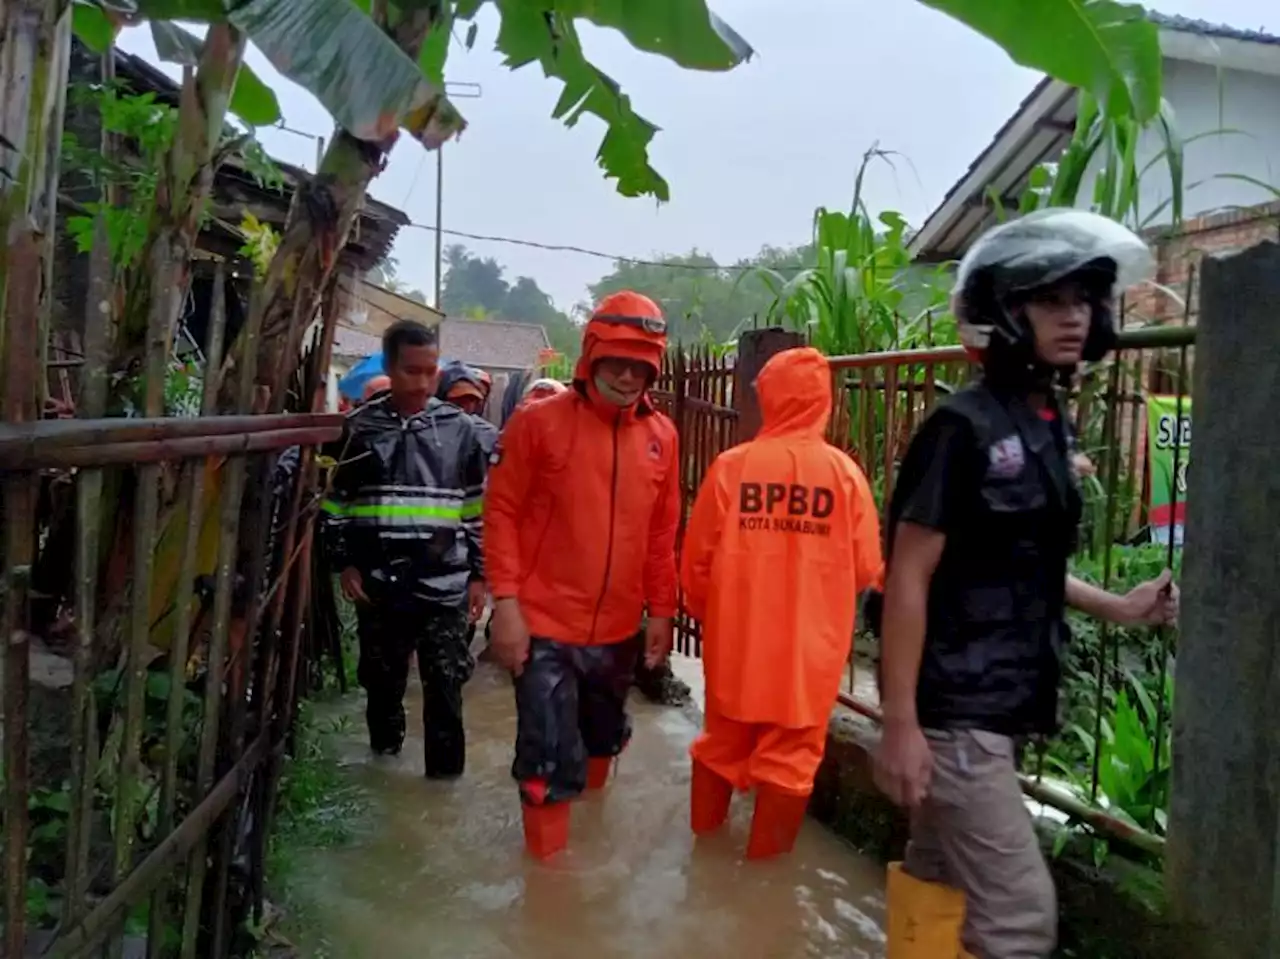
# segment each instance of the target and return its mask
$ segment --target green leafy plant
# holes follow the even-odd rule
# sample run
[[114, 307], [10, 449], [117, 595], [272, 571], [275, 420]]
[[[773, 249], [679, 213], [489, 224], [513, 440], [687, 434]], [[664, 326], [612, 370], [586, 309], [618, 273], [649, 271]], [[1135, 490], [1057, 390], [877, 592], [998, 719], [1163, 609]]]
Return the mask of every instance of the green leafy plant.
[[86, 204], [87, 215], [68, 217], [67, 225], [79, 251], [87, 254], [93, 247], [96, 216], [101, 213], [105, 218], [113, 265], [119, 270], [138, 266], [145, 251], [154, 212], [160, 159], [172, 145], [178, 124], [178, 110], [158, 101], [153, 93], [133, 95], [121, 83], [103, 87], [75, 84], [68, 93], [73, 104], [97, 111], [105, 131], [115, 134], [130, 146], [132, 156], [115, 161], [105, 158], [97, 148], [81, 144], [73, 133], [63, 134], [63, 167], [84, 172], [96, 186], [113, 185], [124, 198], [119, 206], [95, 203]]
[[759, 268], [749, 272], [767, 284], [774, 298], [767, 315], [771, 322], [806, 331], [812, 345], [831, 355], [920, 346], [932, 335], [947, 337], [944, 328], [931, 326], [931, 317], [945, 312], [946, 292], [940, 269], [911, 268], [908, 224], [898, 212], [886, 210], [873, 219], [863, 199], [864, 180], [871, 161], [892, 162], [892, 153], [873, 147], [864, 156], [856, 176], [852, 201], [847, 214], [819, 208], [813, 216], [813, 242], [816, 264], [788, 277], [773, 269]]
[[264, 276], [279, 245], [280, 235], [268, 224], [261, 223], [253, 214], [245, 212], [240, 223], [240, 230], [246, 237], [246, 241], [240, 249], [240, 253], [246, 257], [253, 263], [255, 276], [260, 279]]

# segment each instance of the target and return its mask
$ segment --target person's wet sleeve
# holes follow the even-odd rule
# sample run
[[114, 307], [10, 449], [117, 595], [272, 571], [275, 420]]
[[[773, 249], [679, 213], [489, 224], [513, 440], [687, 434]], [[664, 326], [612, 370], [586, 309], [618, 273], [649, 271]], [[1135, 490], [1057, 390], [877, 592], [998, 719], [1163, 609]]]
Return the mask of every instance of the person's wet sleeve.
[[724, 519], [727, 511], [727, 496], [722, 479], [722, 473], [717, 459], [710, 468], [698, 493], [685, 534], [681, 565], [681, 585], [683, 589], [685, 606], [693, 617], [700, 621], [704, 620], [710, 585], [712, 567], [722, 532]]
[[472, 429], [469, 434], [467, 446], [462, 463], [463, 502], [462, 507], [462, 525], [468, 549], [468, 561], [472, 579], [483, 579], [485, 575], [483, 540], [483, 501], [488, 463], [488, 456], [485, 452], [479, 429]]
[[666, 474], [651, 516], [648, 550], [644, 571], [645, 602], [649, 616], [655, 618], [671, 618], [675, 616], [677, 605], [678, 579], [675, 550], [680, 517], [679, 458], [678, 439], [673, 429], [668, 451]]
[[320, 451], [320, 462], [329, 472], [327, 487], [321, 502], [321, 533], [329, 561], [333, 569], [341, 570], [352, 564], [347, 534], [349, 522], [348, 507], [354, 498], [353, 471], [349, 463], [352, 445], [349, 419], [339, 440], [323, 445]]
[[868, 589], [883, 590], [884, 568], [881, 528], [878, 508], [869, 484], [863, 471], [855, 463], [854, 468], [854, 498], [853, 502], [854, 532], [853, 552], [856, 589], [859, 593]]
[[899, 472], [891, 513], [894, 523], [908, 522], [945, 533], [955, 525], [968, 498], [967, 493], [977, 481], [974, 468], [974, 437], [966, 420], [941, 408], [928, 418], [911, 442]]
[[491, 595], [497, 600], [517, 596], [521, 577], [521, 561], [519, 547], [519, 517], [524, 509], [532, 484], [536, 459], [536, 438], [531, 429], [529, 416], [513, 418], [502, 432], [490, 457], [486, 491], [484, 497], [482, 533], [485, 546], [485, 575]]

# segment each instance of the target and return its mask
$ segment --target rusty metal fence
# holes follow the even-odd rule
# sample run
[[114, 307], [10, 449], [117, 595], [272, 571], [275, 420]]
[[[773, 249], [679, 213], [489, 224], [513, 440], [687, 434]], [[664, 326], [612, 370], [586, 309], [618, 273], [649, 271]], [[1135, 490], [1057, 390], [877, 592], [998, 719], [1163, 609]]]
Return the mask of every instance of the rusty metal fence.
[[[250, 310], [236, 415], [215, 415], [220, 376], [205, 375], [200, 417], [163, 417], [162, 392], [167, 338], [148, 338], [144, 418], [105, 418], [110, 350], [108, 319], [89, 311], [79, 380], [78, 419], [42, 420], [34, 407], [35, 369], [22, 370], [23, 357], [36, 357], [36, 321], [9, 326], [11, 367], [5, 371], [6, 419], [0, 427], [0, 459], [4, 472], [3, 630], [5, 954], [71, 957], [121, 953], [126, 934], [146, 938], [147, 956], [226, 957], [240, 916], [262, 905], [263, 870], [275, 791], [294, 710], [310, 589], [315, 446], [340, 436], [342, 417], [317, 413], [254, 415], [254, 347], [261, 311]], [[333, 324], [327, 321], [305, 369], [301, 408], [319, 410]], [[210, 371], [220, 367], [226, 313], [220, 267], [204, 353]], [[69, 694], [61, 698], [33, 679], [32, 665], [70, 671]], [[275, 454], [296, 446], [300, 462], [280, 496]], [[62, 566], [66, 595], [50, 595], [37, 588], [51, 566]], [[66, 738], [42, 744], [37, 737], [52, 717]]]
[[[673, 349], [666, 354], [662, 369], [651, 395], [660, 409], [672, 418], [678, 429], [680, 440], [681, 539], [697, 493], [710, 466], [718, 454], [737, 442], [738, 411], [733, 407], [735, 373], [731, 358], [724, 353], [707, 347], [697, 347], [687, 351]], [[701, 656], [701, 626], [681, 606], [676, 623], [676, 650], [684, 655]]]
[[[1075, 640], [1069, 650], [1063, 691], [1064, 733], [1053, 741], [1034, 744], [1023, 759], [1025, 792], [1069, 821], [1154, 856], [1162, 853], [1169, 773], [1172, 664], [1176, 651], [1176, 630], [1123, 628], [1072, 618]], [[1075, 573], [1106, 588], [1122, 591], [1181, 562], [1176, 544], [1152, 542], [1149, 514], [1148, 401], [1153, 396], [1176, 398], [1179, 424], [1189, 415], [1189, 370], [1193, 361], [1195, 330], [1190, 324], [1125, 329], [1123, 309], [1119, 349], [1105, 362], [1088, 367], [1063, 393], [1083, 457], [1078, 461], [1085, 511]], [[977, 371], [960, 346], [831, 357], [835, 403], [827, 439], [853, 456], [864, 469], [884, 511], [902, 457], [915, 430], [939, 400], [968, 383]], [[732, 412], [733, 365], [721, 357], [701, 379], [688, 376], [689, 369], [704, 370], [706, 355], [671, 355], [660, 385], [667, 408], [676, 413], [682, 442], [686, 503], [690, 502], [710, 460], [736, 440], [734, 429], [716, 429]], [[841, 702], [879, 722], [878, 696], [874, 679], [875, 639], [866, 634], [857, 638]], [[682, 613], [680, 652], [698, 657], [702, 643], [697, 625]], [[1175, 444], [1174, 516], [1187, 454]], [[1181, 299], [1193, 302], [1193, 276]], [[707, 378], [718, 384], [719, 393], [706, 393]]]
[[[1105, 835], [1152, 854], [1161, 854], [1167, 803], [1172, 662], [1176, 646], [1173, 630], [1126, 629], [1074, 619], [1075, 642], [1068, 648], [1063, 692], [1064, 734], [1054, 741], [1035, 744], [1024, 759], [1023, 789], [1032, 797]], [[1119, 351], [1075, 381], [1065, 397], [1079, 440], [1081, 480], [1085, 509], [1076, 573], [1106, 588], [1126, 590], [1167, 565], [1176, 569], [1181, 561], [1174, 543], [1152, 543], [1145, 490], [1149, 482], [1147, 400], [1154, 395], [1181, 397], [1189, 412], [1188, 386], [1195, 331], [1190, 325], [1122, 331]], [[885, 512], [900, 460], [916, 427], [942, 397], [964, 385], [977, 373], [960, 346], [831, 358], [836, 404], [828, 438], [860, 462]], [[841, 700], [851, 709], [880, 721], [874, 677], [874, 639], [859, 636]]]

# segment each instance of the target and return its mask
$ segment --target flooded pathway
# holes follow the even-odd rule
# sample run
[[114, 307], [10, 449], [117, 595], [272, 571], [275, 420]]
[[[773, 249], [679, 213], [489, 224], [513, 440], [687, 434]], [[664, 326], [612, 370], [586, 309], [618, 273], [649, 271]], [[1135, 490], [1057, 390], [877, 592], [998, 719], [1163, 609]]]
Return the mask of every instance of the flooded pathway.
[[633, 701], [635, 736], [608, 788], [574, 803], [570, 849], [545, 865], [525, 858], [517, 794], [509, 774], [514, 728], [514, 706], [509, 677], [483, 664], [467, 688], [468, 766], [463, 780], [445, 785], [423, 779], [418, 704], [414, 700], [409, 739], [400, 759], [375, 761], [368, 752], [357, 705], [340, 743], [343, 761], [376, 801], [375, 822], [367, 837], [341, 849], [316, 851], [303, 860], [289, 891], [303, 928], [293, 930], [302, 955], [319, 959], [561, 959], [579, 953], [598, 959], [707, 959], [723, 955], [776, 959], [878, 959], [883, 956], [883, 870], [810, 821], [791, 857], [749, 865], [741, 860], [751, 811], [748, 801], [738, 798], [729, 830], [696, 843], [688, 827], [689, 744], [696, 732], [695, 723], [679, 709]]

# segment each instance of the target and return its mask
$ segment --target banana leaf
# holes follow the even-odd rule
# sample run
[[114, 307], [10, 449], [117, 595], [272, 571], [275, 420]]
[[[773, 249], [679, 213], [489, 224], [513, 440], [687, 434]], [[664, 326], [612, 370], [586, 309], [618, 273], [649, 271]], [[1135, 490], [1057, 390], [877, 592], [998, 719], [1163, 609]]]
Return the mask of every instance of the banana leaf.
[[947, 14], [994, 41], [1016, 62], [1089, 92], [1110, 117], [1129, 117], [1143, 124], [1155, 118], [1161, 108], [1161, 58], [1158, 27], [1147, 19], [1143, 6], [1106, 0], [1038, 0], [1032, 5], [1023, 0], [920, 0], [928, 6]]
[[[403, 128], [429, 148], [434, 148], [462, 131], [466, 123], [444, 96], [441, 88], [428, 82], [421, 70], [369, 16], [349, 0], [252, 0], [234, 4], [211, 0], [93, 0], [105, 17], [81, 11], [76, 21], [83, 39], [100, 45], [105, 35], [102, 19], [110, 26], [123, 20], [228, 22], [244, 32], [279, 72], [312, 93], [345, 131], [362, 140], [384, 144]], [[236, 91], [250, 123], [258, 125], [278, 107], [265, 84], [242, 68], [241, 77], [249, 78]], [[162, 30], [170, 56], [189, 56], [188, 43], [175, 30]]]
[[[275, 94], [248, 65], [241, 63], [228, 107], [230, 111], [250, 126], [266, 126], [278, 122], [282, 116], [278, 100]], [[150, 24], [154, 44], [161, 61], [194, 68], [198, 66], [203, 40], [174, 23], [157, 20]]]

